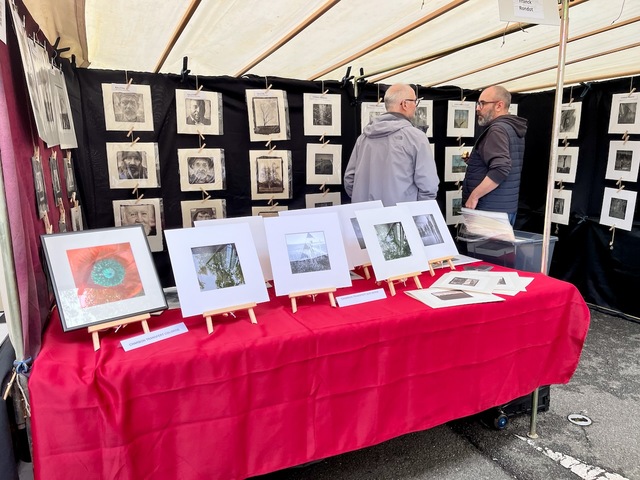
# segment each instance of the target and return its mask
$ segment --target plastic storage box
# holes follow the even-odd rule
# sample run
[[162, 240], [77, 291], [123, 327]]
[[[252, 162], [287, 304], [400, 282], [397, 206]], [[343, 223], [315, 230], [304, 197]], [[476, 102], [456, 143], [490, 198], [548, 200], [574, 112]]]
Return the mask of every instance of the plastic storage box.
[[[539, 234], [514, 230], [515, 241], [506, 241], [490, 239], [467, 242], [467, 252], [469, 256], [495, 264], [524, 271], [535, 272], [540, 272], [542, 252], [542, 247], [543, 235]], [[549, 270], [555, 244], [557, 237], [550, 235], [549, 246], [549, 250], [547, 262], [547, 271]]]

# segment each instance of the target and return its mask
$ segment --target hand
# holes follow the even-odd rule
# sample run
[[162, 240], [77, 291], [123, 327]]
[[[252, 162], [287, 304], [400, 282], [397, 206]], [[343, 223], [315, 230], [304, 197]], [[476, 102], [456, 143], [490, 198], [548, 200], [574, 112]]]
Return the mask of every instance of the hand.
[[465, 205], [465, 207], [471, 209], [475, 209], [477, 206], [478, 201], [474, 199], [471, 197], [469, 197], [466, 202]]
[[470, 156], [469, 152], [466, 151], [462, 153], [461, 157], [465, 164], [468, 163], [469, 158]]

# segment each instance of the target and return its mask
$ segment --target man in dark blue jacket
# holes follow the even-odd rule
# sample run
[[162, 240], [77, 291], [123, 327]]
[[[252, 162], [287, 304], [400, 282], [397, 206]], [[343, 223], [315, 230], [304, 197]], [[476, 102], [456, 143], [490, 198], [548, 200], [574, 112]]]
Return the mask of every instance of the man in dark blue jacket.
[[502, 86], [490, 86], [482, 92], [476, 106], [479, 125], [486, 127], [477, 140], [467, 161], [467, 168], [463, 185], [462, 200], [463, 205], [468, 208], [490, 211], [506, 212], [512, 225], [514, 224], [518, 207], [518, 199], [525, 144], [525, 136], [527, 129], [527, 120], [508, 113], [511, 101], [511, 94]]

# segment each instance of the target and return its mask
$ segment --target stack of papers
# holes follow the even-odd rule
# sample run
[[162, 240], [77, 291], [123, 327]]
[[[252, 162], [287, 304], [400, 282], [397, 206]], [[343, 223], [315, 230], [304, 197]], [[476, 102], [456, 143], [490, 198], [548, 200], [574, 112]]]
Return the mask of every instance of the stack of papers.
[[473, 236], [480, 240], [489, 238], [498, 240], [509, 241], [514, 241], [515, 239], [513, 228], [509, 221], [507, 213], [501, 212], [495, 212], [478, 210], [462, 207], [461, 212], [464, 220], [465, 234], [469, 236], [469, 240], [473, 241]]

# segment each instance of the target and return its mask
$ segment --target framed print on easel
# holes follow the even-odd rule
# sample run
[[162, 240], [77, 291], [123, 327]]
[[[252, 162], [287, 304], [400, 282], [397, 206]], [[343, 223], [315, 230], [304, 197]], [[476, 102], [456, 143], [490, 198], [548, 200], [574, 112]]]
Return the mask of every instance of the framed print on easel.
[[153, 116], [150, 85], [122, 84], [109, 84], [103, 83], [102, 88], [103, 100], [106, 130], [111, 131], [129, 131], [132, 129], [135, 131], [153, 131]]
[[476, 103], [467, 101], [448, 101], [447, 132], [447, 137], [474, 137], [475, 131], [475, 109]]
[[215, 92], [177, 89], [175, 92], [176, 100], [177, 133], [182, 134], [219, 135], [223, 135], [223, 123], [222, 94]]
[[259, 141], [265, 141], [290, 140], [290, 131], [288, 111], [287, 93], [282, 90], [267, 89], [261, 90], [250, 89], [245, 91], [247, 104], [250, 133], [250, 141], [254, 142]]
[[608, 133], [633, 134], [640, 134], [640, 108], [639, 110], [640, 97], [640, 93], [630, 93], [628, 94], [615, 94], [612, 98], [612, 103]]
[[619, 180], [630, 182], [637, 182], [640, 163], [640, 142], [636, 141], [611, 141], [610, 143], [607, 167], [605, 178], [618, 181]]
[[321, 94], [303, 93], [303, 100], [304, 124], [304, 136], [337, 136], [341, 135], [341, 96], [336, 94]]

